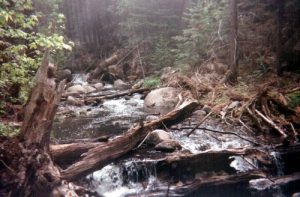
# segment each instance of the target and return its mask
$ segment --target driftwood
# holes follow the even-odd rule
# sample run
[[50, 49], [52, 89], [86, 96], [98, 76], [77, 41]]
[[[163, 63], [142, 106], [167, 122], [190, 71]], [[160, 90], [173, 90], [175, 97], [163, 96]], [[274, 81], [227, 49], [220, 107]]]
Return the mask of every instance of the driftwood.
[[286, 185], [292, 182], [300, 181], [300, 173], [298, 172], [296, 173], [295, 173], [288, 175], [283, 176], [275, 178], [276, 179], [272, 179], [273, 183], [273, 186], [279, 186]]
[[129, 50], [127, 49], [123, 49], [116, 52], [111, 56], [100, 63], [91, 74], [89, 78], [89, 80], [91, 80], [97, 78], [101, 73], [102, 72], [109, 66], [114, 64], [118, 65], [121, 63], [131, 55], [133, 51], [134, 51], [138, 48], [136, 47], [133, 48]]
[[198, 105], [198, 101], [185, 101], [181, 106], [177, 108], [165, 115], [161, 117], [157, 120], [136, 125], [131, 128], [123, 135], [112, 140], [107, 143], [98, 146], [89, 150], [81, 156], [81, 160], [68, 167], [67, 169], [62, 170], [62, 178], [68, 180], [72, 180], [76, 178], [89, 173], [98, 168], [98, 169], [102, 167], [123, 155], [127, 153], [133, 149], [146, 137], [148, 133], [154, 129], [173, 123], [182, 119], [191, 114], [191, 113]]
[[284, 132], [282, 128], [281, 128], [277, 125], [276, 125], [272, 119], [267, 117], [260, 112], [261, 111], [255, 110], [256, 113], [267, 123], [281, 134], [284, 138], [288, 137], [288, 135]]
[[[53, 163], [49, 153], [49, 148], [50, 134], [52, 123], [60, 98], [65, 83], [63, 80], [57, 87], [54, 78], [55, 67], [49, 63], [48, 53], [46, 53], [43, 60], [42, 64], [39, 69], [36, 76], [36, 85], [32, 92], [25, 109], [25, 116], [20, 135], [16, 138], [6, 140], [0, 147], [1, 151], [0, 158], [3, 163], [7, 164], [9, 170], [0, 172], [1, 185], [4, 185], [11, 190], [10, 196], [39, 196], [43, 193], [46, 197], [60, 182], [60, 171]], [[10, 183], [10, 177], [13, 178]], [[8, 180], [8, 184], [4, 182]]]
[[233, 174], [237, 171], [232, 167], [230, 165], [233, 160], [232, 156], [239, 156], [251, 158], [255, 158], [256, 159], [263, 164], [270, 164], [271, 158], [267, 161], [268, 155], [263, 152], [256, 149], [227, 149], [229, 150], [214, 151], [210, 151], [196, 154], [192, 154], [176, 153], [172, 155], [158, 161], [157, 166], [157, 171], [165, 171], [169, 169], [171, 176], [176, 179], [183, 175], [200, 173], [207, 172], [225, 172]]
[[231, 193], [236, 193], [238, 188], [238, 194], [241, 195], [245, 191], [248, 195], [246, 196], [251, 196], [248, 189], [248, 182], [253, 179], [262, 178], [267, 177], [264, 173], [260, 171], [250, 171], [250, 172], [231, 175], [221, 175], [201, 176], [197, 177], [192, 181], [185, 183], [179, 182], [179, 184], [170, 185], [166, 186], [161, 186], [150, 191], [142, 193], [143, 195], [148, 197], [165, 196], [221, 196], [225, 195], [226, 196]]
[[196, 130], [203, 124], [203, 121], [204, 123], [206, 119], [209, 118], [213, 111], [212, 111], [206, 115], [192, 130], [187, 134], [187, 138], [188, 137]]
[[88, 104], [92, 104], [90, 103], [101, 101], [107, 99], [112, 99], [117, 98], [128, 95], [131, 95], [135, 93], [142, 93], [150, 90], [146, 88], [141, 88], [143, 89], [132, 89], [120, 92], [115, 94], [100, 96], [96, 97], [98, 96], [87, 96], [87, 98], [85, 98], [85, 103]]
[[91, 142], [87, 143], [73, 143], [69, 144], [53, 145], [50, 146], [50, 150], [53, 157], [55, 163], [62, 166], [64, 165], [71, 164], [75, 161], [79, 159], [82, 154], [86, 152], [90, 149], [94, 148], [100, 145], [102, 143], [94, 143]]

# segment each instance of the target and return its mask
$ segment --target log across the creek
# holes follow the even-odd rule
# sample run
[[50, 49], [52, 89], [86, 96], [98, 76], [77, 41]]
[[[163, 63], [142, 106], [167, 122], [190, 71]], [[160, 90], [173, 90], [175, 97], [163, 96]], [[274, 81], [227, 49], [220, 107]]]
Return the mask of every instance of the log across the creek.
[[148, 133], [157, 128], [163, 127], [165, 125], [169, 125], [181, 120], [186, 117], [190, 115], [193, 110], [198, 106], [198, 102], [194, 100], [190, 101], [187, 101], [177, 108], [165, 115], [156, 120], [149, 122], [140, 123], [135, 125], [131, 128], [123, 135], [115, 138], [106, 143], [100, 145], [90, 149], [85, 153], [81, 155], [81, 160], [68, 167], [67, 169], [62, 170], [62, 178], [68, 180], [73, 180], [83, 175], [85, 175], [108, 164], [123, 155], [127, 153], [139, 145], [140, 142], [146, 137]]

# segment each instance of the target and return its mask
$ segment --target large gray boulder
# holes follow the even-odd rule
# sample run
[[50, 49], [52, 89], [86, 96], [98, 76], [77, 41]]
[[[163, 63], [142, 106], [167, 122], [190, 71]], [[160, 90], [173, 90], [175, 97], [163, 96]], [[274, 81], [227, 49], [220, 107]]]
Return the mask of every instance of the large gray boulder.
[[179, 100], [180, 99], [176, 96], [178, 95], [180, 91], [178, 89], [170, 87], [165, 87], [163, 88], [155, 89], [148, 94], [145, 99], [144, 105], [149, 108], [154, 107], [166, 107], [164, 108], [171, 107], [175, 107]]
[[152, 145], [156, 145], [164, 141], [172, 140], [171, 136], [167, 132], [163, 130], [158, 129], [156, 130], [155, 130], [151, 132], [146, 140], [147, 143]]
[[119, 79], [115, 81], [114, 82], [114, 88], [118, 90], [125, 90], [129, 88], [130, 88], [129, 84], [126, 83], [120, 79]]

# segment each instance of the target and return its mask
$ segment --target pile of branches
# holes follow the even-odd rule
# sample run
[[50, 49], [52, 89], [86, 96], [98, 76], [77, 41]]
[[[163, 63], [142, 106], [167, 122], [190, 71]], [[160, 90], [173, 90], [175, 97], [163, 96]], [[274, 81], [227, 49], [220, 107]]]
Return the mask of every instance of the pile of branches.
[[245, 108], [247, 112], [255, 122], [257, 126], [260, 131], [264, 131], [270, 127], [280, 135], [284, 139], [296, 140], [298, 134], [297, 129], [300, 125], [300, 112], [297, 108], [293, 109], [289, 107], [287, 97], [284, 95], [291, 91], [281, 92], [278, 90], [267, 87], [257, 94], [254, 98], [250, 100]]

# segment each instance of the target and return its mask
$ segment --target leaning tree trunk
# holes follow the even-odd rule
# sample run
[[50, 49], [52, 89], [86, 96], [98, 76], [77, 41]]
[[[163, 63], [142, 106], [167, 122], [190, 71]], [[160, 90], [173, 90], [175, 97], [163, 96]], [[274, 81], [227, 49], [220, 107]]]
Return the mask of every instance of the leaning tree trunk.
[[237, 83], [238, 71], [238, 49], [239, 45], [238, 40], [238, 25], [237, 6], [237, 0], [229, 0], [230, 2], [230, 9], [231, 33], [231, 41], [230, 60], [231, 62], [230, 69], [226, 77], [225, 82], [226, 83], [232, 84], [236, 84]]
[[[36, 77], [36, 85], [32, 92], [29, 100], [25, 108], [25, 116], [20, 135], [16, 138], [10, 138], [1, 143], [0, 150], [1, 151], [0, 158], [3, 164], [5, 164], [6, 170], [0, 167], [0, 186], [5, 185], [7, 192], [6, 194], [12, 196], [47, 196], [51, 195], [52, 190], [60, 184], [60, 170], [53, 164], [52, 159], [49, 153], [49, 148], [50, 134], [52, 123], [60, 98], [65, 83], [63, 80], [57, 87], [56, 85], [54, 75], [55, 67], [49, 63], [48, 54], [46, 52], [41, 66], [38, 71]], [[1, 195], [1, 187], [0, 189], [0, 197]]]

